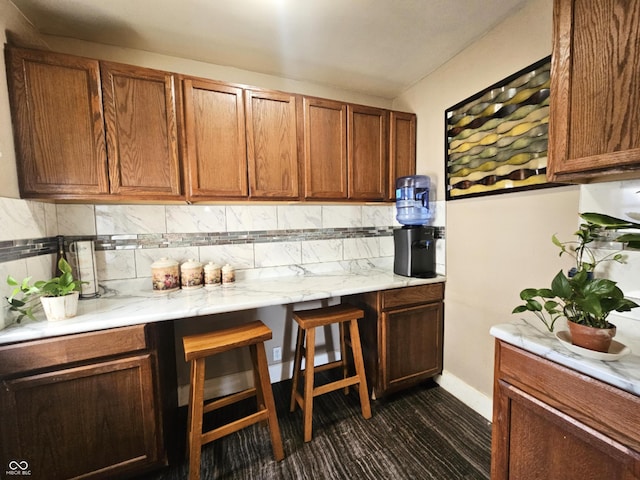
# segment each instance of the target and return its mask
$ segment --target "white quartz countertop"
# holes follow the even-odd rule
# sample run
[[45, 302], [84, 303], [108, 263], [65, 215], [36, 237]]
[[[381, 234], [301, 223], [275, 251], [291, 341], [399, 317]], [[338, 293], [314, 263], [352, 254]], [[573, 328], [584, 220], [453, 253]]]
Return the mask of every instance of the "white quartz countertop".
[[169, 293], [153, 292], [150, 278], [107, 282], [101, 286], [102, 296], [96, 299], [80, 300], [77, 316], [67, 320], [52, 322], [45, 321], [43, 312], [36, 315], [36, 321], [25, 319], [19, 324], [13, 324], [0, 331], [0, 345], [16, 342], [152, 322], [185, 318], [322, 299], [366, 292], [446, 281], [443, 276], [427, 279], [412, 278], [395, 275], [391, 268], [355, 265], [338, 270], [321, 273], [308, 273], [279, 277], [238, 280], [233, 287], [218, 287], [214, 290], [181, 290]]
[[[503, 341], [607, 383], [636, 395], [640, 395], [640, 321], [626, 316], [611, 314], [608, 320], [617, 326], [617, 333], [614, 339], [630, 348], [631, 353], [615, 361], [595, 360], [570, 351], [557, 339], [554, 333], [548, 332], [540, 320], [534, 317], [515, 320], [508, 323], [493, 326], [490, 330], [490, 334]], [[555, 326], [555, 332], [568, 329], [565, 322]]]

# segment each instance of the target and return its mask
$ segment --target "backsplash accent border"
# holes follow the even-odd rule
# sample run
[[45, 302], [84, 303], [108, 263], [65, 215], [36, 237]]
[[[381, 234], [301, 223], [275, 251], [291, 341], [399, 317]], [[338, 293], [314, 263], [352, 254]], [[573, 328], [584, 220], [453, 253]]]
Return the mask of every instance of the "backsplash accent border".
[[[122, 234], [87, 236], [76, 236], [68, 235], [64, 236], [67, 252], [70, 243], [77, 240], [94, 240], [96, 251], [128, 250], [135, 249], [196, 247], [216, 245], [245, 244], [297, 241], [309, 241], [350, 238], [383, 237], [392, 236], [394, 227], [331, 228], [319, 229], [277, 230], [195, 233]], [[30, 239], [0, 241], [0, 263], [42, 255], [55, 254], [57, 249], [57, 240], [55, 236]], [[444, 239], [445, 227], [434, 227], [435, 238]]]

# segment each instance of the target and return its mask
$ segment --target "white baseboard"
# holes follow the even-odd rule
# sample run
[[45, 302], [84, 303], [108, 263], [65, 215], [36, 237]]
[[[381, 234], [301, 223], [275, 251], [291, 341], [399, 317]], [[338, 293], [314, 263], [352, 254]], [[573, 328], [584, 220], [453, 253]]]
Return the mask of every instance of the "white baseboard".
[[492, 411], [493, 407], [491, 398], [485, 395], [468, 384], [445, 370], [442, 374], [436, 377], [435, 381], [443, 388], [489, 421], [492, 421]]

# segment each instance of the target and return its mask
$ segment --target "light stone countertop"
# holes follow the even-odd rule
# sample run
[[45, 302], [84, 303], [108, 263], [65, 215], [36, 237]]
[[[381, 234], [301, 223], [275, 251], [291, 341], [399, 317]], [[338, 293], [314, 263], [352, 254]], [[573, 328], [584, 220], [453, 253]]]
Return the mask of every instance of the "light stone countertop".
[[0, 345], [16, 342], [106, 329], [137, 324], [231, 312], [275, 305], [289, 304], [373, 291], [383, 290], [445, 281], [445, 277], [440, 275], [430, 279], [409, 278], [393, 274], [393, 267], [373, 265], [367, 262], [344, 262], [339, 269], [324, 271], [320, 269], [304, 271], [300, 274], [279, 277], [238, 279], [233, 287], [218, 287], [214, 290], [181, 290], [168, 293], [153, 292], [150, 278], [121, 281], [112, 281], [101, 284], [102, 297], [95, 299], [79, 300], [78, 315], [71, 319], [53, 322], [45, 321], [42, 311], [36, 316], [37, 320], [23, 319], [21, 323], [10, 325], [0, 331]]
[[[631, 353], [615, 361], [605, 361], [591, 359], [569, 350], [556, 338], [554, 333], [548, 332], [540, 320], [533, 316], [514, 320], [508, 323], [493, 326], [490, 330], [491, 335], [506, 342], [557, 363], [597, 379], [631, 393], [640, 396], [640, 320], [634, 318], [627, 314], [612, 314], [608, 317], [610, 322], [616, 325], [617, 329], [615, 340], [631, 348]], [[555, 332], [567, 330], [566, 321], [562, 324], [559, 319], [555, 327]]]

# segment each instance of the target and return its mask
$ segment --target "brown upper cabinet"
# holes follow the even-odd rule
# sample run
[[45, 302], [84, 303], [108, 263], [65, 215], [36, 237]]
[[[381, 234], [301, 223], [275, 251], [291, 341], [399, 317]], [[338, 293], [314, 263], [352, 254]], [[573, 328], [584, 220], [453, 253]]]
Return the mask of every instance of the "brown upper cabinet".
[[9, 48], [7, 54], [13, 124], [17, 147], [18, 166], [21, 195], [25, 198], [79, 199], [107, 199], [116, 196], [126, 198], [167, 199], [180, 197], [180, 172], [177, 140], [176, 107], [173, 74], [49, 52]]
[[415, 132], [416, 118], [415, 114], [395, 112], [389, 114], [386, 110], [309, 97], [303, 99], [304, 119], [303, 147], [304, 163], [304, 198], [309, 199], [350, 199], [367, 201], [395, 200], [395, 177], [403, 175], [415, 174]]
[[226, 83], [139, 67], [43, 51], [6, 47], [6, 57], [21, 197], [79, 201], [112, 201], [301, 200], [393, 201], [396, 177], [415, 173], [415, 115], [377, 108]]
[[110, 185], [112, 194], [139, 196], [156, 199], [171, 198], [179, 198], [181, 194], [180, 163], [179, 159], [175, 85], [174, 75], [166, 72], [101, 61], [101, 71], [108, 152]]
[[387, 200], [395, 201], [395, 182], [398, 177], [415, 175], [416, 169], [416, 128], [417, 118], [415, 114], [402, 112], [390, 111], [389, 140], [389, 170], [387, 192]]
[[253, 199], [295, 199], [299, 198], [297, 140], [296, 97], [286, 93], [256, 90], [245, 90], [245, 106], [249, 187], [249, 196]]
[[304, 119], [303, 145], [304, 165], [304, 198], [309, 199], [323, 199], [338, 200], [347, 198], [347, 105], [341, 102], [309, 97], [305, 97], [303, 101]]
[[99, 61], [55, 53], [10, 48], [6, 50], [7, 69], [17, 161], [20, 191], [24, 198], [61, 198], [88, 195], [92, 196], [105, 195], [109, 193], [105, 136]]
[[382, 109], [357, 105], [348, 105], [347, 111], [348, 125], [348, 198], [356, 200], [382, 200], [386, 199], [387, 169], [387, 133], [388, 111]]
[[189, 199], [246, 198], [248, 194], [245, 122], [243, 92], [241, 88], [203, 79], [185, 78], [183, 82], [183, 96], [186, 146], [184, 159], [188, 170], [187, 194]]
[[640, 177], [640, 130], [637, 125], [640, 114], [640, 80], [637, 73], [640, 59], [640, 2], [627, 2], [614, 8], [609, 0], [555, 0], [553, 13], [554, 31], [551, 80], [549, 148], [547, 175], [550, 181], [580, 183]]

